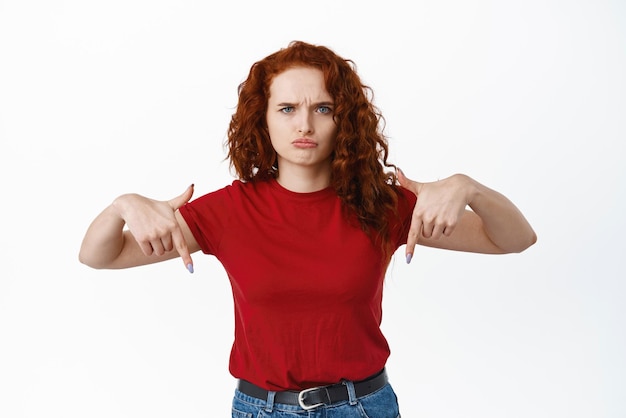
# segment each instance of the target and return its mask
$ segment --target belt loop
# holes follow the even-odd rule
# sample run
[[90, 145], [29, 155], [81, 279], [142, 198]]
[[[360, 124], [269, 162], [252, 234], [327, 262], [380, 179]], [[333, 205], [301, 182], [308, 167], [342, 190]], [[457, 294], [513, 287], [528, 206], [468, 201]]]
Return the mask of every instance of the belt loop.
[[348, 393], [349, 399], [349, 403], [352, 407], [353, 406], [357, 404], [357, 399], [354, 386], [354, 382], [345, 380], [342, 382], [345, 386], [346, 385]]
[[268, 394], [266, 402], [265, 411], [269, 413], [271, 413], [273, 409], [274, 404], [274, 400], [276, 393], [275, 391], [268, 391]]

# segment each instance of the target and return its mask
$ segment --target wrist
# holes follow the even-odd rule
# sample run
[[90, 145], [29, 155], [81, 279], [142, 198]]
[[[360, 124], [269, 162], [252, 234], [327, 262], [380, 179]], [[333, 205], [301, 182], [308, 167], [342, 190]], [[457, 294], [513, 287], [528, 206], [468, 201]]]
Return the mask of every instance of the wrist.
[[131, 193], [125, 194], [119, 196], [113, 200], [110, 206], [111, 208], [117, 215], [121, 219], [125, 219], [124, 215], [129, 205], [129, 201], [136, 195]]
[[466, 205], [471, 205], [480, 193], [480, 184], [470, 177], [464, 174], [459, 173], [453, 176], [456, 180], [459, 185], [458, 187], [462, 190]]

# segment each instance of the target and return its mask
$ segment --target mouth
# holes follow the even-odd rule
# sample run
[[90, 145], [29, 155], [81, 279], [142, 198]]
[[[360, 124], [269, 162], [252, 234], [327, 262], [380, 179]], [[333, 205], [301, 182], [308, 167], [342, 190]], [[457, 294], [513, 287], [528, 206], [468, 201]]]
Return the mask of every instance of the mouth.
[[299, 148], [312, 148], [317, 147], [317, 143], [311, 139], [307, 138], [299, 138], [291, 142], [293, 145]]

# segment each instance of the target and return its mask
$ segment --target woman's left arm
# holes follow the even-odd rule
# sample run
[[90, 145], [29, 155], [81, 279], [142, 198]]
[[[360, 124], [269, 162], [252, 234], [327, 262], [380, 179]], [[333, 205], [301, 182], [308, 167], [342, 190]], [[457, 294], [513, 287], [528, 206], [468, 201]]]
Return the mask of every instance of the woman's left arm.
[[461, 251], [495, 254], [521, 252], [534, 244], [537, 238], [535, 232], [518, 208], [505, 196], [462, 174], [456, 174], [445, 179], [430, 183], [420, 183], [408, 179], [399, 169], [398, 176], [401, 186], [411, 191], [417, 196], [406, 247], [407, 263], [411, 259], [416, 244]]

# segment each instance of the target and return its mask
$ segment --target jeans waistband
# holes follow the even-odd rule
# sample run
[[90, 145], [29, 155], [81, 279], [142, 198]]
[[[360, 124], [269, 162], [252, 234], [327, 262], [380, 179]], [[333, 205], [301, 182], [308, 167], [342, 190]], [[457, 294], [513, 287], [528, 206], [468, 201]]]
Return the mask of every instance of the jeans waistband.
[[263, 400], [267, 400], [269, 395], [273, 394], [273, 402], [288, 405], [297, 405], [306, 410], [313, 409], [323, 405], [329, 405], [339, 402], [351, 399], [350, 392], [354, 391], [352, 395], [357, 398], [363, 397], [380, 389], [388, 383], [388, 378], [385, 368], [375, 375], [361, 381], [351, 382], [349, 385], [344, 382], [332, 385], [309, 388], [299, 391], [282, 391], [274, 392], [266, 390], [245, 380], [239, 380], [238, 389], [242, 393], [255, 398]]

